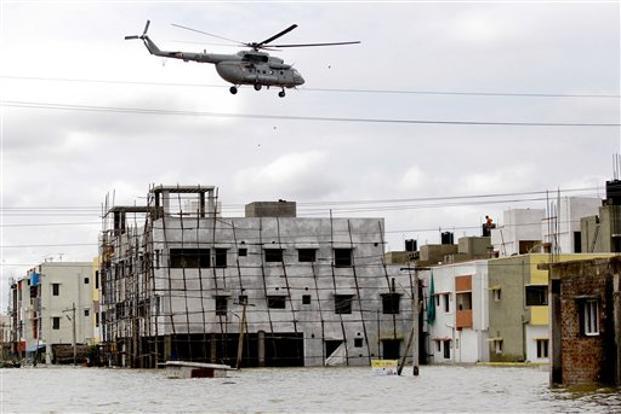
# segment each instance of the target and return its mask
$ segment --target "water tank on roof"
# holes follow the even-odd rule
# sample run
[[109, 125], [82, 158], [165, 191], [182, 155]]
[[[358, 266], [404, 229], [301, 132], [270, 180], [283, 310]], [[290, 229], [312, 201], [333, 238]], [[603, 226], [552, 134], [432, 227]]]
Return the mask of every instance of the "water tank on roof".
[[615, 180], [611, 181], [606, 181], [606, 192], [607, 204], [612, 205], [621, 205], [621, 180]]
[[454, 234], [451, 232], [442, 232], [441, 235], [441, 244], [444, 245], [450, 245], [454, 244]]
[[417, 251], [417, 240], [411, 239], [407, 240], [405, 240], [405, 251], [409, 252], [413, 252]]

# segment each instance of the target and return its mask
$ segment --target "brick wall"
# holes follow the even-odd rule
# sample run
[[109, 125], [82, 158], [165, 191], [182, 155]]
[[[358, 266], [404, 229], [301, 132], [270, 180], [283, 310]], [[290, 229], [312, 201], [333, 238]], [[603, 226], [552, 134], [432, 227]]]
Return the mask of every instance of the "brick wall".
[[[620, 264], [609, 260], [588, 260], [555, 265], [561, 283], [560, 298], [561, 303], [560, 314], [562, 383], [566, 385], [601, 383], [614, 383], [615, 379], [616, 352], [613, 313], [612, 287], [613, 273]], [[581, 301], [588, 299], [598, 299], [599, 336], [587, 336], [580, 332], [580, 307]], [[557, 330], [557, 325], [552, 328]]]

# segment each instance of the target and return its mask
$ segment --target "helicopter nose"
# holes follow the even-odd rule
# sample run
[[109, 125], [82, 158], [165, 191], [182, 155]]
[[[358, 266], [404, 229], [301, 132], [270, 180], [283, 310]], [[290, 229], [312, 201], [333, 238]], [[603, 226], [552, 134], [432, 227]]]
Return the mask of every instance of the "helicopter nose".
[[298, 75], [297, 75], [295, 79], [297, 85], [302, 85], [306, 82], [305, 81], [302, 76]]

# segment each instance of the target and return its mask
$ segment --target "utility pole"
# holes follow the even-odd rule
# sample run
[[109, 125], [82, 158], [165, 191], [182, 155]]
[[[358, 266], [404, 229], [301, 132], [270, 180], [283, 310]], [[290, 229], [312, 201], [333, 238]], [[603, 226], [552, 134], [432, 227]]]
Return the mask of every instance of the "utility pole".
[[413, 287], [412, 304], [412, 328], [406, 349], [404, 357], [398, 369], [398, 373], [400, 374], [405, 363], [406, 356], [409, 351], [410, 344], [412, 344], [413, 372], [414, 377], [419, 375], [419, 351], [420, 347], [419, 342], [419, 336], [420, 328], [419, 324], [421, 305], [420, 307], [419, 292], [419, 283], [418, 270], [429, 270], [432, 268], [426, 267], [415, 267], [413, 268], [408, 267], [399, 269], [401, 270], [414, 271], [414, 278], [412, 283]]
[[63, 312], [72, 312], [72, 317], [70, 317], [66, 315], [68, 319], [71, 319], [72, 323], [72, 336], [73, 358], [73, 364], [75, 367], [77, 359], [76, 330], [76, 309], [75, 302], [73, 302], [72, 307], [73, 308], [63, 310]]
[[243, 355], [243, 344], [245, 331], [246, 311], [247, 305], [247, 301], [244, 301], [243, 304], [242, 316], [240, 320], [240, 332], [238, 342], [238, 348], [236, 366], [238, 370], [241, 368], [241, 364]]

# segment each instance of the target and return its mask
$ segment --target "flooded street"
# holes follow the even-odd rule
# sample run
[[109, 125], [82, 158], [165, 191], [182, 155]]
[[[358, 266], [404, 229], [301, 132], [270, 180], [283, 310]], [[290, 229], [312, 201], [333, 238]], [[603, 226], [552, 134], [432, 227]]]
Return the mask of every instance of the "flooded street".
[[357, 412], [467, 411], [508, 412], [524, 411], [549, 412], [621, 412], [621, 395], [619, 391], [605, 390], [593, 393], [574, 394], [561, 390], [550, 390], [547, 385], [548, 373], [543, 370], [528, 368], [462, 367], [426, 366], [421, 368], [421, 376], [417, 378], [410, 375], [399, 377], [376, 376], [367, 368], [330, 368], [252, 369], [232, 373], [228, 378], [179, 380], [168, 379], [163, 371], [147, 371], [116, 369], [76, 368], [69, 367], [5, 369], [0, 371], [1, 379], [2, 412], [125, 412], [129, 411], [162, 412], [332, 412], [336, 411]]

